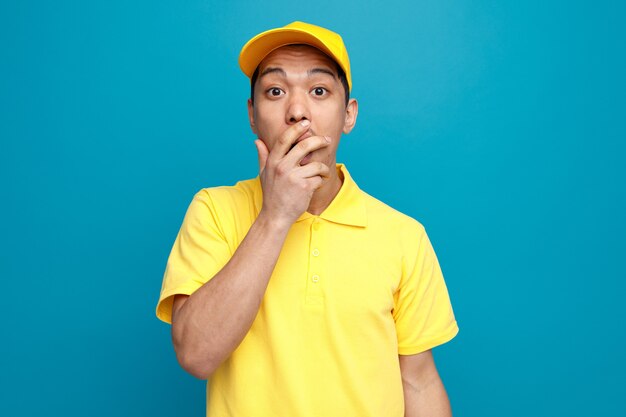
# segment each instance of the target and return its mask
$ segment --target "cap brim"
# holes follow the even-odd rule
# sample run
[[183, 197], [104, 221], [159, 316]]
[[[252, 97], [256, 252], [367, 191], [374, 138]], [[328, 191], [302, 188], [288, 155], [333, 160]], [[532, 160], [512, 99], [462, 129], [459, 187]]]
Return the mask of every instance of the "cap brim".
[[[292, 28], [277, 28], [262, 33], [256, 36], [246, 43], [242, 49], [239, 58], [239, 64], [241, 69], [248, 77], [252, 77], [255, 70], [261, 61], [270, 53], [274, 50], [285, 45], [296, 44], [306, 44], [318, 48], [329, 56], [340, 65], [340, 58], [335, 56], [327, 46], [315, 36], [306, 31]], [[341, 68], [345, 71], [347, 69]]]

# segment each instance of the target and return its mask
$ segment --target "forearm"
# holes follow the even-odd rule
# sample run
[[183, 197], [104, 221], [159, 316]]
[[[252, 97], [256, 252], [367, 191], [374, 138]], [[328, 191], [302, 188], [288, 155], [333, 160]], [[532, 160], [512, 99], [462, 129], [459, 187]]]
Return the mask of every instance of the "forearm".
[[183, 368], [199, 378], [206, 379], [232, 352], [244, 338], [251, 326], [258, 311], [270, 278], [289, 230], [290, 224], [274, 222], [261, 214], [253, 224], [228, 263], [210, 280], [190, 296], [177, 312], [172, 327], [172, 337], [177, 356]]
[[419, 385], [407, 380], [403, 380], [403, 384], [405, 405], [405, 417], [451, 417], [452, 415], [449, 400], [444, 386], [438, 374], [435, 374], [426, 381]]

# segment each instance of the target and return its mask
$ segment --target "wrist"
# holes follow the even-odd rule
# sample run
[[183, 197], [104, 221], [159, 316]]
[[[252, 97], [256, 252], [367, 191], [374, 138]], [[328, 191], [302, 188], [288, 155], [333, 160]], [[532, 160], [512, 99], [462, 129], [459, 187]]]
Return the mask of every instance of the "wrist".
[[259, 214], [255, 222], [260, 227], [269, 233], [276, 234], [280, 234], [282, 233], [287, 234], [293, 223], [292, 221], [274, 216], [269, 215], [266, 211], [262, 209]]

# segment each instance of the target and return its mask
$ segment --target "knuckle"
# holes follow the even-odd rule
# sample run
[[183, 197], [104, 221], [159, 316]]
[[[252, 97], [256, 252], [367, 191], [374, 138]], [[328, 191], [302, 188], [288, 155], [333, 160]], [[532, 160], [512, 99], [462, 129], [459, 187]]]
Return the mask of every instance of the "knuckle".
[[280, 176], [282, 176], [286, 174], [287, 173], [287, 169], [285, 165], [280, 163], [278, 163], [274, 168], [276, 174]]
[[281, 144], [285, 144], [289, 139], [289, 135], [286, 133], [279, 136], [278, 141]]
[[299, 178], [295, 172], [293, 170], [288, 177], [289, 181], [292, 183], [297, 185], [299, 182]]
[[297, 142], [296, 147], [301, 151], [307, 151], [309, 147], [307, 141], [302, 141], [298, 143]]
[[317, 176], [312, 178], [312, 188], [315, 189], [319, 188], [321, 185], [323, 181], [321, 177]]

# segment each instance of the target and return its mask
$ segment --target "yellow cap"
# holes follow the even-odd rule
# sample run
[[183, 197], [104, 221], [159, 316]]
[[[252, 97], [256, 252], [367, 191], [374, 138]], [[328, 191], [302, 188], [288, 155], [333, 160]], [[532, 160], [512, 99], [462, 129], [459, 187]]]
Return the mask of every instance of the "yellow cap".
[[239, 64], [244, 74], [250, 78], [261, 61], [271, 52], [279, 47], [291, 44], [307, 44], [319, 49], [331, 57], [345, 72], [350, 91], [352, 84], [349, 59], [346, 48], [340, 35], [327, 29], [307, 23], [297, 21], [280, 28], [273, 29], [260, 33], [248, 41], [241, 50], [239, 57]]

